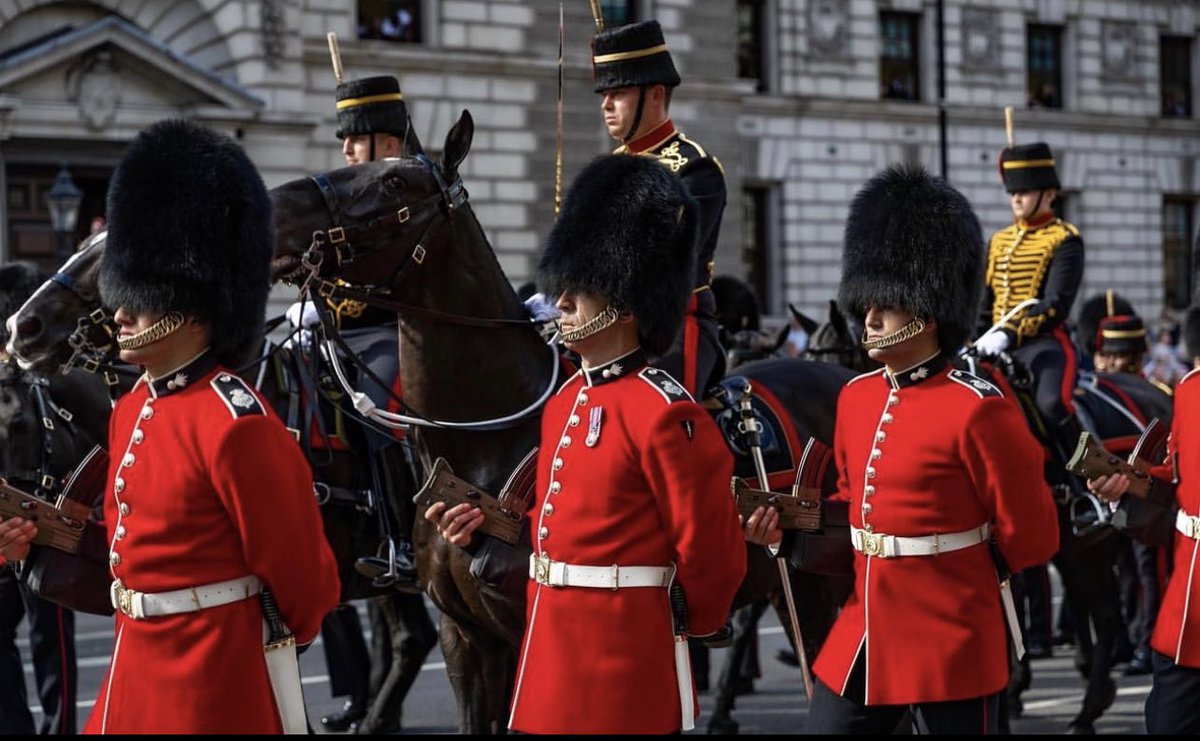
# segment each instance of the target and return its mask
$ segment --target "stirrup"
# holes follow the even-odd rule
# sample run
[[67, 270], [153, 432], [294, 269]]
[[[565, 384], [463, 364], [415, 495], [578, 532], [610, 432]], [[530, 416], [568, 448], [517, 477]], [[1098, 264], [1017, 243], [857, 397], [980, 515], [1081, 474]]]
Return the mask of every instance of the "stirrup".
[[[388, 537], [381, 543], [376, 556], [358, 558], [355, 563], [355, 569], [361, 575], [371, 580], [372, 585], [378, 588], [386, 588], [390, 587], [402, 592], [411, 593], [420, 593], [421, 589], [415, 574], [406, 574], [398, 569], [397, 549], [393, 538]], [[387, 558], [381, 555], [386, 544], [387, 550]]]

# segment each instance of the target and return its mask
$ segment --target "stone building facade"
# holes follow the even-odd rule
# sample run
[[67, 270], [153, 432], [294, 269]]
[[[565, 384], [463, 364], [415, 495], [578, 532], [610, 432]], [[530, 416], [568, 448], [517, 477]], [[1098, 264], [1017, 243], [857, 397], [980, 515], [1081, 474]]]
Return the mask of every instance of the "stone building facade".
[[[1185, 0], [605, 0], [610, 21], [655, 17], [661, 22], [685, 82], [672, 101], [675, 120], [725, 164], [730, 195], [716, 269], [750, 279], [768, 312], [779, 315], [788, 301], [811, 313], [821, 313], [839, 278], [841, 233], [849, 200], [862, 181], [890, 162], [918, 162], [945, 174], [969, 196], [988, 232], [1010, 219], [995, 163], [1004, 142], [1003, 106], [1014, 105], [1017, 141], [1046, 140], [1055, 150], [1064, 187], [1063, 212], [1082, 230], [1087, 246], [1086, 292], [1111, 287], [1123, 292], [1150, 318], [1191, 298], [1192, 241], [1198, 217], [1200, 136], [1196, 115], [1200, 4]], [[162, 117], [185, 115], [223, 129], [242, 142], [271, 185], [343, 164], [334, 131], [333, 76], [325, 33], [336, 31], [347, 77], [396, 74], [421, 139], [433, 154], [463, 108], [472, 111], [475, 141], [462, 171], [477, 214], [514, 285], [530, 279], [539, 247], [553, 222], [559, 2], [539, 0], [0, 0], [0, 258], [54, 262], [55, 244], [43, 198], [63, 164], [84, 193], [77, 237], [103, 212], [104, 184], [124, 145], [140, 128]], [[588, 40], [594, 29], [586, 0], [565, 0], [564, 180], [613, 144], [604, 133], [591, 85]]]

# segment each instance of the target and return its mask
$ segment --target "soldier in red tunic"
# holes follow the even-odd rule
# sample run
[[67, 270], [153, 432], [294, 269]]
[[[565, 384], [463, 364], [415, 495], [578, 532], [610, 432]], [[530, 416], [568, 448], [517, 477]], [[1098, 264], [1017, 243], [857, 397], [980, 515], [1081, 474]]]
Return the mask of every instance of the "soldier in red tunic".
[[[733, 462], [715, 423], [673, 376], [647, 364], [646, 356], [666, 349], [676, 335], [690, 291], [694, 258], [695, 205], [677, 178], [650, 159], [609, 155], [589, 164], [573, 185], [540, 264], [545, 294], [558, 297], [563, 342], [582, 357], [582, 369], [549, 400], [543, 412], [536, 505], [530, 510], [533, 543], [526, 628], [514, 693], [510, 728], [527, 733], [665, 733], [690, 729], [698, 713], [686, 645], [686, 635], [708, 635], [725, 625], [731, 600], [745, 572], [745, 545], [729, 486]], [[463, 504], [450, 509], [436, 503], [426, 514], [453, 543], [466, 546], [483, 515]], [[677, 585], [686, 603], [686, 615], [675, 601]]]
[[[1194, 599], [1200, 589], [1200, 471], [1200, 357], [1200, 307], [1193, 307], [1188, 313], [1185, 328], [1188, 352], [1195, 368], [1177, 384], [1166, 470], [1160, 473], [1177, 481], [1175, 492], [1176, 511], [1163, 509], [1154, 520], [1170, 516], [1174, 522], [1173, 551], [1173, 568], [1150, 640], [1153, 684], [1145, 706], [1147, 732], [1154, 734], [1200, 734], [1200, 598]], [[1129, 478], [1121, 474], [1089, 480], [1088, 487], [1106, 501], [1120, 502], [1129, 486]], [[1153, 503], [1134, 499], [1129, 503], [1154, 507]]]
[[[95, 733], [207, 733], [304, 731], [303, 707], [267, 667], [288, 656], [288, 641], [269, 653], [264, 651], [264, 626], [274, 607], [299, 644], [311, 641], [340, 594], [336, 566], [324, 536], [308, 465], [292, 437], [254, 389], [232, 372], [260, 342], [273, 246], [270, 204], [260, 176], [240, 148], [226, 136], [184, 121], [166, 121], [150, 127], [136, 138], [113, 173], [108, 200], [108, 242], [99, 277], [102, 299], [115, 309], [121, 358], [146, 372], [114, 408], [109, 431], [110, 467], [104, 501], [116, 634], [111, 662], [86, 729]], [[0, 523], [0, 554], [19, 557], [34, 529]], [[278, 675], [298, 690], [299, 677], [294, 662]]]
[[[980, 295], [983, 235], [968, 202], [957, 191], [919, 169], [896, 167], [869, 181], [852, 202], [846, 228], [843, 273], [838, 302], [865, 327], [863, 344], [884, 369], [852, 379], [839, 396], [834, 449], [839, 478], [837, 495], [850, 501], [856, 585], [815, 662], [816, 685], [809, 716], [809, 730], [819, 733], [889, 733], [911, 707], [918, 729], [938, 733], [994, 733], [997, 729], [998, 697], [1007, 684], [1009, 655], [997, 562], [991, 544], [1012, 570], [1048, 560], [1058, 546], [1055, 508], [1039, 466], [1022, 463], [1041, 460], [1041, 451], [1017, 407], [987, 381], [951, 367], [948, 362], [968, 336]], [[777, 542], [776, 516], [758, 512], [747, 525], [760, 542]]]

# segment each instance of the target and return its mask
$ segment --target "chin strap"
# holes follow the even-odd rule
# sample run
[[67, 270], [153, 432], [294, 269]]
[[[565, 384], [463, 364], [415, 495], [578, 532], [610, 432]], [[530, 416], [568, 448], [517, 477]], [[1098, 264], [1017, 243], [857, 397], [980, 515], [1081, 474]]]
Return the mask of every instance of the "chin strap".
[[925, 320], [916, 317], [901, 328], [882, 337], [872, 340], [867, 339], [866, 329], [864, 331], [862, 341], [863, 348], [867, 350], [888, 348], [913, 338], [922, 333], [926, 327]]
[[639, 96], [638, 103], [634, 119], [631, 125], [622, 141], [627, 146], [634, 137], [643, 119], [645, 99], [646, 86], [639, 87]]
[[619, 312], [610, 305], [600, 312], [597, 316], [578, 327], [567, 332], [561, 332], [559, 340], [563, 342], [577, 342], [600, 332], [615, 324], [619, 316]]
[[185, 322], [184, 316], [177, 312], [172, 312], [165, 315], [152, 325], [144, 330], [128, 337], [118, 337], [118, 344], [121, 351], [138, 349], [157, 342], [182, 327]]

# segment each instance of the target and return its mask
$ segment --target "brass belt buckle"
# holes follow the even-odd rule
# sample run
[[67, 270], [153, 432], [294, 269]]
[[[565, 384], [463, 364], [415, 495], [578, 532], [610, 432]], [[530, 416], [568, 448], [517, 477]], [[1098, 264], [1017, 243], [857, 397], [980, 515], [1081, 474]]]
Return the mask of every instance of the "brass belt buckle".
[[550, 569], [550, 558], [540, 555], [535, 557], [535, 581], [540, 584], [549, 585]]
[[868, 556], [880, 556], [883, 552], [883, 539], [882, 535], [873, 533], [868, 533], [864, 531], [860, 531], [861, 551]]
[[116, 606], [119, 611], [131, 619], [136, 619], [133, 613], [132, 602], [132, 598], [133, 590], [126, 589], [123, 585], [120, 580], [114, 582], [114, 588], [116, 595]]

